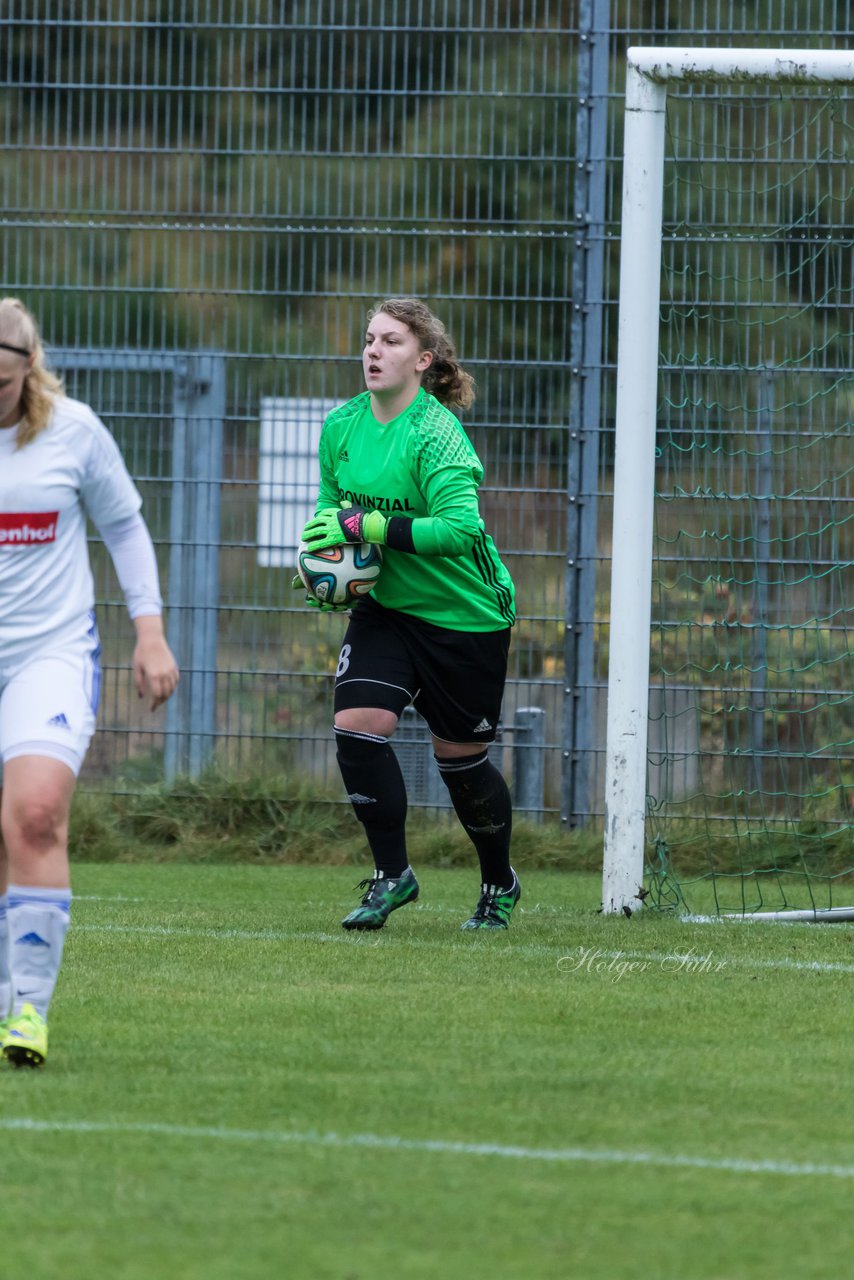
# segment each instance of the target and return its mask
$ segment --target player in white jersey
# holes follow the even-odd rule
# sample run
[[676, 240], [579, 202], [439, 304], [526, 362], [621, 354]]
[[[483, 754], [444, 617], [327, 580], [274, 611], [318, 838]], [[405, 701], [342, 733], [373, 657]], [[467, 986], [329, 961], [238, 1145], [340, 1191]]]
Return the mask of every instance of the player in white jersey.
[[89, 407], [64, 396], [60, 382], [47, 371], [36, 322], [19, 301], [7, 297], [0, 302], [0, 770], [0, 1044], [4, 1058], [15, 1066], [42, 1066], [47, 1055], [47, 1013], [59, 970], [70, 914], [68, 826], [73, 789], [95, 726], [100, 678], [98, 634], [94, 616], [94, 590], [86, 542], [86, 516], [92, 519], [110, 552], [137, 636], [132, 663], [137, 691], [155, 710], [174, 692], [179, 674], [163, 633], [157, 566], [150, 537], [140, 512], [141, 500], [111, 435]]

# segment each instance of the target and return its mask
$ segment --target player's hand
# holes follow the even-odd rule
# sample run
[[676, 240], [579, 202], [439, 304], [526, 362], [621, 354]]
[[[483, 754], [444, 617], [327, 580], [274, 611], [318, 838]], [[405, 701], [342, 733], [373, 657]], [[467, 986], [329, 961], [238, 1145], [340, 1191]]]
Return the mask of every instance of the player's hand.
[[314, 608], [322, 612], [343, 613], [349, 613], [352, 607], [352, 604], [337, 604], [320, 601], [308, 594], [306, 596], [306, 602], [309, 607]]
[[322, 510], [306, 524], [302, 532], [302, 539], [311, 550], [318, 551], [330, 546], [351, 543], [357, 544], [366, 543], [385, 544], [387, 518], [379, 511], [365, 511], [357, 507], [344, 507], [340, 509], [330, 508]]
[[178, 683], [179, 671], [173, 655], [163, 635], [160, 617], [143, 617], [135, 619], [137, 639], [133, 657], [134, 682], [139, 698], [144, 698], [147, 691], [151, 698], [150, 709], [155, 711], [172, 695]]
[[339, 512], [337, 508], [328, 508], [322, 510], [306, 523], [301, 535], [301, 541], [314, 552], [330, 546], [339, 545], [347, 541], [347, 537], [338, 520]]
[[352, 607], [349, 605], [338, 605], [319, 601], [307, 592], [304, 583], [299, 574], [295, 574], [290, 587], [294, 590], [302, 590], [306, 592], [305, 601], [308, 606], [314, 608], [327, 612], [347, 612]]

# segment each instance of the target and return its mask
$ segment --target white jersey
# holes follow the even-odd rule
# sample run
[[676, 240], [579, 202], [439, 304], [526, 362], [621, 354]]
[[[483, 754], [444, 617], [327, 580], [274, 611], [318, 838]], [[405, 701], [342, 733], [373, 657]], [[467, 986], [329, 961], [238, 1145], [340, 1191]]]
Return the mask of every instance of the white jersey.
[[0, 429], [0, 676], [28, 658], [85, 635], [91, 625], [94, 587], [86, 542], [86, 514], [100, 529], [138, 513], [142, 500], [127, 471], [115, 441], [94, 412], [81, 402], [58, 396], [48, 425], [29, 445], [16, 449], [17, 427]]

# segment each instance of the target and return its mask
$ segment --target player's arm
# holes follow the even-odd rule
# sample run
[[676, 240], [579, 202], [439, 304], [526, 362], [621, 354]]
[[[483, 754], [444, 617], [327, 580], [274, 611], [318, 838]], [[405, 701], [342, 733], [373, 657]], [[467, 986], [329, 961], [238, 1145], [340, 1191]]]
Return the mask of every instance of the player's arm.
[[322, 510], [339, 507], [339, 492], [337, 478], [332, 463], [329, 430], [324, 426], [320, 439], [318, 451], [318, 457], [320, 472], [320, 483], [318, 497], [315, 506], [315, 516]]
[[338, 496], [338, 487], [337, 482], [334, 478], [328, 479], [322, 473], [318, 497], [315, 506], [315, 515], [324, 510], [332, 508], [337, 509], [339, 501]]
[[[348, 541], [362, 542], [362, 538], [350, 538], [344, 528], [338, 523], [336, 518], [340, 508], [338, 483], [331, 461], [328, 432], [325, 425], [320, 438], [318, 456], [320, 471], [320, 485], [314, 515], [306, 524], [300, 536], [301, 542], [305, 542], [312, 550], [319, 550]], [[299, 589], [301, 583], [297, 574], [292, 583], [293, 589]]]
[[483, 467], [458, 424], [449, 431], [438, 418], [433, 429], [425, 421], [420, 432], [414, 432], [410, 440], [410, 463], [427, 506], [427, 516], [411, 518], [391, 516], [385, 533], [387, 545], [418, 555], [455, 557], [465, 554], [471, 550], [482, 531], [478, 498], [478, 487], [483, 477]]
[[[333, 509], [337, 510], [339, 505], [338, 486], [337, 479], [332, 466], [328, 430], [324, 425], [319, 444], [318, 457], [320, 469], [320, 485], [313, 520], [324, 510]], [[306, 604], [323, 612], [341, 612], [349, 610], [349, 605], [334, 605], [319, 601], [306, 593]], [[306, 591], [305, 585], [298, 572], [293, 578], [291, 584], [292, 589], [298, 591]], [[340, 542], [344, 540], [340, 535], [336, 541]], [[303, 531], [301, 541], [305, 540]], [[323, 546], [331, 545], [328, 541]]]
[[477, 485], [471, 467], [448, 467], [432, 474], [422, 481], [422, 490], [427, 502], [429, 514], [424, 517], [408, 518], [394, 515], [387, 518], [384, 532], [384, 543], [394, 549], [414, 554], [432, 556], [460, 556], [472, 548], [481, 530]]
[[344, 543], [373, 543], [406, 553], [435, 556], [459, 556], [472, 548], [480, 530], [477, 488], [471, 469], [450, 468], [433, 476], [423, 489], [430, 514], [424, 517], [387, 516], [380, 511], [351, 507], [319, 509], [303, 530], [302, 538], [313, 551]]
[[177, 665], [165, 638], [162, 622], [162, 607], [156, 558], [149, 532], [141, 515], [137, 512], [132, 516], [98, 528], [113, 562], [136, 633], [136, 641], [133, 658], [134, 681], [140, 699], [149, 693], [152, 711], [165, 702], [175, 689], [179, 676]]

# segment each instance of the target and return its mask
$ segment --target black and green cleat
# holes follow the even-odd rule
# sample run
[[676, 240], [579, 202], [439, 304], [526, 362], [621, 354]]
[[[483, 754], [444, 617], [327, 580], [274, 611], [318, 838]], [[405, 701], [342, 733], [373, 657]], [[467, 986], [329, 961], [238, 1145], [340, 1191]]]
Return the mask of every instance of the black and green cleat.
[[418, 883], [410, 867], [396, 878], [374, 877], [361, 881], [357, 888], [365, 890], [360, 905], [342, 920], [343, 928], [349, 930], [376, 930], [382, 928], [387, 918], [391, 912], [417, 899], [419, 892]]
[[514, 870], [512, 884], [507, 889], [492, 885], [483, 885], [481, 895], [474, 913], [461, 927], [463, 930], [486, 929], [507, 929], [510, 917], [521, 896], [521, 889], [518, 878]]

